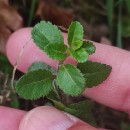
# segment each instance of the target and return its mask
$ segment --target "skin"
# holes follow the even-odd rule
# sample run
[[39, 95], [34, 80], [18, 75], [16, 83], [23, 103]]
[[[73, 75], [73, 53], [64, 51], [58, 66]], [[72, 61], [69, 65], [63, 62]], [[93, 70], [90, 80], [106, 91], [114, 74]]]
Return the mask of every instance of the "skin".
[[[102, 104], [115, 109], [126, 112], [126, 113], [130, 114], [130, 79], [129, 81], [130, 73], [130, 53], [127, 51], [119, 49], [118, 48], [100, 44], [96, 43], [94, 43], [96, 47], [96, 53], [94, 53], [91, 57], [90, 55], [90, 60], [99, 62], [111, 65], [112, 67], [112, 71], [109, 77], [101, 84], [95, 87], [86, 89], [83, 95], [92, 99]], [[98, 129], [93, 127], [85, 123], [73, 116], [69, 115], [54, 108], [50, 107], [42, 107], [36, 108], [32, 110], [29, 112], [22, 111], [4, 107], [0, 107], [0, 121], [0, 130], [36, 130], [36, 129], [43, 130], [67, 130], [65, 129], [72, 130], [100, 130]], [[26, 72], [27, 68], [35, 61], [43, 61], [56, 68], [57, 68], [57, 63], [59, 62], [50, 59], [30, 41], [28, 45], [27, 45], [21, 58], [19, 62], [18, 69], [23, 72]], [[28, 37], [30, 37], [31, 28], [27, 28], [18, 31], [13, 34], [8, 41], [6, 49], [7, 55], [11, 63], [14, 65], [16, 61], [18, 55], [22, 47], [27, 41]], [[69, 58], [66, 62], [69, 63], [67, 62], [76, 63], [71, 59]], [[66, 35], [64, 34], [63, 34], [65, 38], [66, 40]]]

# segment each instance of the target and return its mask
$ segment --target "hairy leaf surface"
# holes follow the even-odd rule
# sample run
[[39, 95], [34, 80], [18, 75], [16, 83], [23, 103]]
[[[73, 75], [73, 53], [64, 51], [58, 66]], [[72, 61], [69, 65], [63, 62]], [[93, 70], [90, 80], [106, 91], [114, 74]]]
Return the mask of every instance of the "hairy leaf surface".
[[32, 38], [37, 46], [41, 49], [44, 50], [44, 47], [50, 43], [64, 43], [63, 37], [60, 31], [55, 25], [53, 25], [49, 22], [41, 21], [40, 23], [36, 24], [32, 30]]
[[95, 52], [96, 48], [93, 44], [92, 42], [88, 41], [83, 41], [82, 49], [83, 47], [85, 49], [88, 54], [89, 52], [89, 55], [93, 54]]
[[77, 22], [72, 22], [72, 23], [69, 28], [68, 33], [68, 41], [70, 48], [73, 48], [71, 49], [75, 50], [81, 47], [83, 43], [82, 41], [83, 37], [83, 27], [82, 26], [79, 22], [75, 21]]
[[108, 65], [95, 62], [88, 61], [84, 63], [79, 63], [77, 66], [78, 69], [83, 73], [85, 78], [86, 78], [86, 86], [89, 87], [95, 86], [101, 83], [108, 77], [110, 73], [112, 68]]
[[79, 70], [74, 66], [70, 64], [65, 64], [67, 65], [62, 65], [60, 66], [56, 81], [57, 84], [62, 91], [63, 89], [63, 92], [69, 95], [76, 96], [80, 94], [84, 91], [85, 87], [85, 79], [80, 71], [81, 70]]
[[28, 72], [31, 71], [42, 69], [43, 70], [47, 70], [51, 72], [52, 74], [56, 74], [56, 70], [54, 68], [43, 62], [35, 62], [29, 67]]
[[36, 71], [31, 71], [26, 74], [25, 75], [21, 77], [16, 86], [16, 90], [18, 94], [22, 97], [26, 99], [32, 100], [33, 99], [38, 99], [38, 98], [46, 96], [50, 91], [52, 87], [52, 76], [51, 72], [50, 72], [46, 70], [34, 70]]
[[75, 50], [75, 51], [70, 48], [68, 48], [68, 50], [71, 56], [77, 61], [83, 63], [81, 62], [86, 62], [88, 58], [89, 54], [90, 53], [86, 53], [88, 52], [83, 48], [79, 48], [78, 50]]
[[62, 44], [58, 43], [56, 44], [48, 44], [45, 48], [45, 53], [51, 58], [57, 60], [63, 60], [67, 57], [66, 56], [65, 52], [67, 48], [65, 44]]

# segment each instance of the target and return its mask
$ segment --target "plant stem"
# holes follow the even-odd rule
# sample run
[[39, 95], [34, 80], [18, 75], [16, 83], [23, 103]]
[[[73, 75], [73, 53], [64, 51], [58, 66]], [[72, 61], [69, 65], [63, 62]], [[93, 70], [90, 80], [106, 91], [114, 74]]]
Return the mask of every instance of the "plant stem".
[[106, 3], [107, 12], [108, 22], [110, 30], [110, 38], [112, 42], [113, 40], [113, 19], [114, 5], [114, 0], [107, 0]]
[[32, 0], [31, 3], [32, 3], [31, 6], [29, 13], [29, 18], [28, 19], [27, 26], [30, 26], [32, 22], [34, 15], [36, 4], [37, 0]]
[[123, 0], [119, 0], [119, 7], [118, 20], [118, 24], [117, 28], [118, 26], [117, 30], [118, 28], [117, 35], [117, 46], [120, 48], [122, 48], [122, 4]]
[[56, 94], [58, 99], [64, 103], [62, 104], [66, 104], [67, 105], [72, 103], [72, 97], [64, 93], [63, 94], [63, 90], [62, 92], [56, 84], [55, 85], [55, 80], [53, 80], [53, 84], [52, 82], [53, 88]]
[[60, 60], [59, 62], [57, 71], [59, 71], [60, 64], [61, 66], [64, 62], [64, 60]]
[[53, 87], [53, 88], [56, 94], [58, 99], [61, 100], [61, 98], [59, 92], [55, 83], [55, 81], [54, 79], [52, 83]]

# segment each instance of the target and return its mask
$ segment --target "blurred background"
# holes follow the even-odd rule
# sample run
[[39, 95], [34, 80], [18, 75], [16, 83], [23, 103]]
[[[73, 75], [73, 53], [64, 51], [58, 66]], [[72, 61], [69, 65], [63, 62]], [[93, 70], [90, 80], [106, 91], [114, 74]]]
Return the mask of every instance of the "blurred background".
[[[5, 46], [8, 39], [11, 34], [15, 31], [21, 28], [26, 27], [32, 27], [38, 22], [43, 19], [47, 21], [50, 21], [60, 27], [62, 31], [67, 33], [67, 29], [71, 22], [75, 20], [79, 21], [84, 27], [85, 38], [98, 42], [101, 44], [106, 44], [112, 46], [116, 46], [123, 49], [130, 50], [130, 0], [16, 0], [0, 0], [0, 105], [7, 106], [17, 108], [25, 110], [29, 110], [35, 107], [40, 105], [44, 105], [46, 101], [40, 99], [36, 101], [26, 101], [13, 94], [10, 87], [10, 83], [12, 71], [13, 67], [9, 63], [5, 55]], [[114, 130], [130, 130], [130, 122], [129, 117], [125, 114], [121, 112], [111, 109], [96, 103], [93, 104], [92, 111], [88, 113], [88, 114], [93, 116], [94, 120], [88, 121], [96, 126]], [[23, 74], [17, 70], [15, 82]]]

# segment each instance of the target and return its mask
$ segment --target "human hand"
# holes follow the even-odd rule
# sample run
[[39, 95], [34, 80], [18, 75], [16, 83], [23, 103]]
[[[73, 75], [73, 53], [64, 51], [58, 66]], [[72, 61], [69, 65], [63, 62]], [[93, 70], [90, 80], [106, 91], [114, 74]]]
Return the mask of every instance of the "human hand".
[[[96, 48], [96, 53], [94, 53], [91, 57], [90, 55], [90, 60], [97, 61], [103, 63], [108, 64], [112, 66], [112, 71], [110, 75], [107, 80], [102, 83], [102, 84], [95, 87], [86, 89], [83, 95], [92, 99], [100, 103], [115, 109], [123, 111], [129, 114], [130, 114], [130, 85], [129, 87], [130, 81], [129, 79], [130, 75], [130, 66], [129, 68], [130, 60], [130, 53], [124, 50], [109, 46], [95, 43]], [[50, 107], [42, 107], [36, 108], [31, 111], [27, 113], [23, 111], [8, 108], [2, 107], [0, 109], [0, 117], [2, 117], [0, 120], [0, 130], [19, 130], [17, 129], [24, 130], [33, 130], [37, 129], [42, 130], [52, 130], [65, 130], [69, 128], [68, 130], [82, 130], [86, 129], [91, 130], [96, 130], [98, 129], [94, 128], [87, 124], [72, 116], [64, 114], [63, 112], [59, 111], [54, 108]], [[35, 61], [43, 61], [54, 67], [56, 67], [58, 62], [50, 59], [42, 52], [30, 41], [26, 48], [25, 49], [19, 63], [18, 67], [21, 71], [26, 72], [27, 68]], [[18, 55], [23, 45], [27, 40], [30, 34], [31, 29], [23, 29], [13, 34], [8, 42], [7, 49], [7, 55], [9, 58], [12, 64], [15, 64]], [[69, 58], [67, 62], [72, 62]], [[20, 128], [19, 129], [19, 124], [20, 124]], [[68, 127], [73, 126], [70, 128]]]

